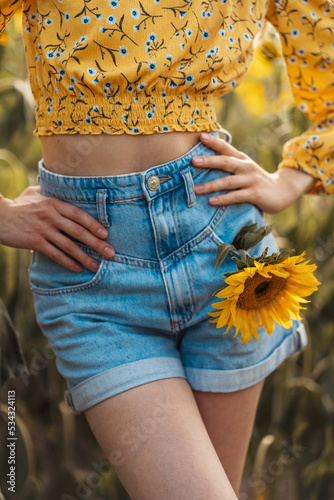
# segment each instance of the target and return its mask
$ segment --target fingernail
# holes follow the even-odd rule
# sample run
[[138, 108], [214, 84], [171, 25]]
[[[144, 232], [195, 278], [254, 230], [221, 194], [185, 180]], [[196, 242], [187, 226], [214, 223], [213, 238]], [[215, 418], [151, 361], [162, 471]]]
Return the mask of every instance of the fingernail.
[[107, 257], [113, 257], [115, 253], [113, 249], [110, 247], [105, 247], [104, 252]]
[[82, 266], [78, 265], [80, 264], [75, 264], [74, 269], [77, 271], [82, 271]]
[[204, 191], [204, 186], [200, 185], [196, 185], [195, 188], [195, 193], [203, 193]]
[[98, 231], [98, 235], [101, 237], [106, 237], [108, 234], [107, 230], [103, 228], [99, 228]]
[[209, 199], [210, 203], [215, 204], [219, 201], [218, 197], [213, 197]]
[[202, 133], [201, 136], [202, 139], [204, 140], [208, 140], [210, 139], [210, 135], [206, 133]]
[[197, 165], [198, 164], [203, 163], [203, 161], [204, 161], [202, 157], [194, 157], [193, 159]]
[[91, 263], [91, 268], [93, 271], [97, 271], [99, 267], [99, 264], [95, 262]]

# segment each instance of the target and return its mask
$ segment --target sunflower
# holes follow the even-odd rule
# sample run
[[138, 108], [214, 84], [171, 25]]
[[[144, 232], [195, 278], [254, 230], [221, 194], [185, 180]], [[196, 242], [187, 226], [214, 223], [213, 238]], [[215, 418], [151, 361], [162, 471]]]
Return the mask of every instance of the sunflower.
[[300, 305], [309, 302], [304, 297], [312, 294], [320, 283], [312, 274], [316, 268], [315, 264], [311, 265], [304, 261], [305, 252], [300, 255], [286, 258], [281, 261], [270, 263], [253, 260], [253, 265], [231, 274], [224, 280], [228, 286], [215, 295], [222, 300], [211, 305], [218, 311], [207, 313], [216, 319], [209, 321], [216, 324], [216, 328], [221, 328], [227, 326], [226, 333], [234, 326], [236, 330], [235, 337], [240, 331], [242, 343], [248, 343], [253, 336], [254, 341], [259, 340], [256, 328], [264, 326], [268, 334], [272, 334], [276, 322], [285, 328], [292, 328], [292, 319], [301, 320], [299, 309], [306, 309]]

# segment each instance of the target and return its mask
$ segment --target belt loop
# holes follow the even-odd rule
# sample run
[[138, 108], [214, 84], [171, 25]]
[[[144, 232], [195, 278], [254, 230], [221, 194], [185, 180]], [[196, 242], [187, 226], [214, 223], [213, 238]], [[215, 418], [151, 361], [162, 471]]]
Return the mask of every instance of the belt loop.
[[196, 200], [193, 178], [189, 169], [186, 170], [179, 173], [182, 175], [185, 184], [187, 195], [187, 206], [190, 207], [194, 205]]
[[105, 227], [110, 227], [110, 223], [109, 223], [106, 205], [107, 196], [107, 190], [98, 190], [96, 196], [96, 200], [98, 216], [100, 223]]
[[230, 145], [232, 141], [232, 136], [230, 132], [229, 132], [225, 129], [224, 128], [220, 128], [218, 132], [218, 133], [222, 133], [225, 134], [225, 138], [226, 142], [228, 142]]

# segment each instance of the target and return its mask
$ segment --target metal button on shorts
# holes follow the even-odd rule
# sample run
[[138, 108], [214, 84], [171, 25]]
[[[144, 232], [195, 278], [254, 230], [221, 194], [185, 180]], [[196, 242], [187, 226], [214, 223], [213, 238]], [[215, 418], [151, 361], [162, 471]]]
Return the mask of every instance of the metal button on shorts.
[[160, 178], [154, 175], [150, 177], [147, 182], [147, 185], [150, 190], [155, 191], [160, 187]]

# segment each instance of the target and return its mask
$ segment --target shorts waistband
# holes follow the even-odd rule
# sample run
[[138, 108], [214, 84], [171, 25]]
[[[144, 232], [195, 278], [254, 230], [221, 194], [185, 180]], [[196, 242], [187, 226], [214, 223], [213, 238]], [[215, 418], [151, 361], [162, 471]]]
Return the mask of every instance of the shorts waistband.
[[[183, 155], [169, 162], [154, 166], [144, 171], [126, 174], [107, 176], [67, 176], [51, 172], [44, 167], [43, 159], [39, 160], [38, 168], [39, 172], [38, 178], [41, 188], [41, 193], [47, 196], [53, 196], [67, 201], [95, 203], [97, 192], [105, 194], [107, 199], [107, 203], [137, 199], [141, 198], [152, 199], [184, 182], [184, 175], [188, 172], [194, 177], [204, 170], [192, 165], [191, 158], [196, 155], [215, 155], [214, 151], [199, 141], [196, 145]], [[227, 141], [231, 143], [231, 135], [223, 129]], [[212, 132], [211, 134], [218, 138], [219, 132]]]

